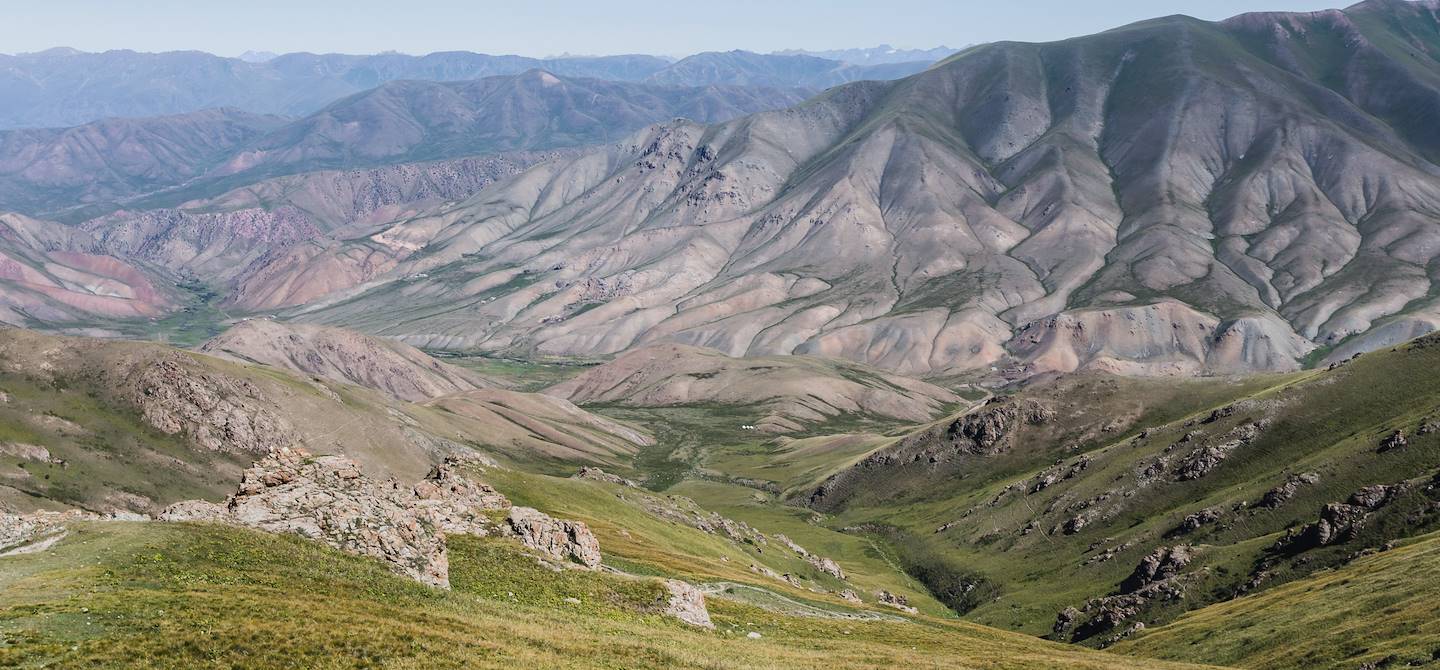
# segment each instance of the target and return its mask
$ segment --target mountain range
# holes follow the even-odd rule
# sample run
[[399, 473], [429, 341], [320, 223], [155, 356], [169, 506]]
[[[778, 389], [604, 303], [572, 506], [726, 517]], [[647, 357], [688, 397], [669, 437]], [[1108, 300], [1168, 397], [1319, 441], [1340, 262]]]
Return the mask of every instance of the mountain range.
[[836, 49], [815, 51], [794, 49], [774, 52], [779, 55], [797, 55], [810, 56], [843, 62], [854, 65], [872, 65], [896, 63], [936, 62], [963, 50], [944, 46], [928, 49], [899, 49], [887, 44], [882, 44], [875, 47], [863, 48]]
[[338, 243], [325, 259], [386, 257], [394, 269], [296, 309], [295, 318], [358, 327], [429, 347], [584, 356], [607, 355], [659, 339], [717, 348], [732, 355], [811, 354], [840, 357], [910, 374], [935, 375], [1013, 367], [1019, 375], [1090, 368], [1147, 373], [1294, 369], [1309, 357], [1382, 346], [1433, 327], [1431, 263], [1439, 199], [1430, 111], [1435, 108], [1440, 29], [1433, 3], [1369, 2], [1342, 12], [1244, 16], [1215, 24], [1177, 16], [1054, 44], [994, 44], [969, 50], [909, 79], [841, 86], [795, 107], [709, 125], [668, 122], [570, 160], [545, 163], [467, 200], [396, 221], [380, 232]]
[[124, 50], [90, 53], [57, 47], [43, 52], [0, 56], [0, 129], [65, 127], [85, 124], [107, 118], [166, 116], [225, 106], [257, 114], [306, 116], [341, 98], [397, 80], [457, 81], [518, 74], [540, 68], [561, 77], [602, 79], [623, 82], [660, 82], [683, 86], [759, 84], [785, 88], [819, 88], [858, 79], [902, 76], [920, 70], [936, 59], [923, 52], [911, 64], [847, 63], [831, 59], [739, 52], [698, 54], [679, 61], [644, 55], [586, 57], [534, 58], [466, 52], [442, 52], [419, 56], [390, 53], [367, 55], [292, 53], [265, 58], [226, 58], [198, 51], [147, 53]]
[[539, 59], [474, 55], [44, 54], [0, 58], [0, 119], [74, 115], [66, 127], [0, 129], [0, 666], [20, 667], [1127, 668], [1400, 668], [1440, 664], [1440, 221], [1440, 0], [1368, 0], [1339, 11], [1246, 14], [1218, 22], [1173, 15], [1052, 43], [1005, 42], [924, 52], [889, 49]]

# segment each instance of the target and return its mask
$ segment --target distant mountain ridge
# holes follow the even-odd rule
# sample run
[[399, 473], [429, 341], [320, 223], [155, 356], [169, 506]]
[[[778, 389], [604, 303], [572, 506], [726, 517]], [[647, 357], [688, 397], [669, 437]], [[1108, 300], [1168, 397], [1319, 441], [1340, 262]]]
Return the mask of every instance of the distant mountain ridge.
[[135, 197], [187, 184], [186, 194], [145, 206], [167, 206], [198, 197], [207, 197], [265, 178], [324, 169], [358, 169], [408, 162], [441, 160], [486, 154], [579, 146], [618, 139], [650, 123], [681, 117], [713, 122], [798, 103], [807, 95], [802, 90], [747, 86], [711, 85], [692, 87], [561, 77], [539, 69], [519, 74], [453, 82], [392, 81], [333, 103], [315, 114], [293, 121], [228, 109], [140, 119], [108, 119], [70, 128], [0, 131], [0, 209], [40, 215], [87, 206], [112, 208]]
[[819, 57], [855, 65], [872, 65], [917, 62], [933, 62], [941, 60], [963, 50], [943, 46], [927, 49], [898, 49], [888, 44], [882, 44], [875, 47], [866, 48], [835, 49], [814, 51], [798, 49], [775, 51], [773, 55], [795, 55]]
[[670, 59], [647, 55], [567, 56], [546, 59], [465, 52], [440, 52], [419, 56], [391, 53], [366, 55], [294, 53], [278, 55], [250, 52], [234, 59], [196, 51], [146, 53], [124, 50], [91, 53], [59, 48], [35, 53], [0, 56], [0, 129], [69, 127], [111, 117], [148, 117], [186, 113], [225, 106], [253, 113], [298, 116], [308, 115], [339, 99], [396, 80], [456, 81], [517, 74], [541, 68], [558, 76], [629, 82], [649, 81], [686, 86], [715, 84], [736, 85], [759, 83], [760, 73], [768, 73], [762, 85], [790, 88], [803, 87], [816, 89], [858, 79], [903, 76], [831, 60], [783, 79], [773, 76], [791, 56], [749, 54], [743, 66], [732, 65], [725, 76], [688, 77], [689, 63], [678, 71]]

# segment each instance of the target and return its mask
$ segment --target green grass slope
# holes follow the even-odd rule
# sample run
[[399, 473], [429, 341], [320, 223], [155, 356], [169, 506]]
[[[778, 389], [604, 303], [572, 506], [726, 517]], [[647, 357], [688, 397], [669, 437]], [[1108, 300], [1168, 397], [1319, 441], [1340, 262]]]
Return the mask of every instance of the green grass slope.
[[[1196, 559], [1184, 569], [1185, 597], [1147, 604], [1130, 622], [1162, 623], [1192, 609], [1279, 585], [1349, 561], [1359, 551], [1440, 528], [1436, 488], [1428, 483], [1440, 465], [1440, 433], [1424, 429], [1440, 412], [1440, 338], [1428, 337], [1387, 351], [1372, 353], [1333, 370], [1251, 380], [1218, 394], [1200, 388], [1167, 397], [1147, 393], [1145, 384], [1119, 379], [1073, 377], [1020, 389], [1017, 397], [1047, 403], [1057, 417], [1043, 426], [1019, 426], [1012, 445], [993, 455], [951, 454], [938, 446], [940, 459], [896, 462], [872, 468], [840, 502], [824, 507], [827, 526], [863, 531], [913, 553], [918, 567], [975, 585], [987, 597], [960, 602], [967, 619], [1047, 636], [1059, 610], [1118, 592], [1141, 560], [1159, 547], [1194, 546]], [[1284, 545], [1287, 537], [1317, 520], [1324, 505], [1344, 502], [1365, 486], [1402, 484], [1355, 529], [1328, 546]], [[1296, 486], [1289, 499], [1262, 505], [1267, 493], [1299, 473], [1318, 475], [1318, 482]], [[1178, 473], [1211, 447], [1226, 452], [1192, 477]], [[1193, 529], [1180, 530], [1186, 516], [1212, 509], [1216, 518]], [[1405, 447], [1383, 450], [1379, 445], [1397, 429], [1408, 435]], [[1036, 484], [1047, 471], [1059, 476], [1043, 487]], [[1107, 414], [1124, 421], [1104, 431]], [[1094, 644], [1108, 635], [1079, 635]], [[1087, 465], [1066, 476], [1083, 459]]]
[[898, 667], [1073, 668], [1182, 667], [1164, 662], [1118, 657], [1059, 645], [968, 624], [921, 619], [910, 622], [862, 622], [782, 616], [750, 605], [711, 598], [715, 632], [694, 629], [658, 615], [656, 582], [599, 573], [551, 572], [518, 553], [505, 540], [452, 539], [452, 592], [432, 590], [388, 573], [380, 564], [341, 554], [302, 540], [217, 526], [113, 522], [83, 525], [46, 553], [0, 558], [0, 665], [7, 667], [206, 668], [850, 668]]
[[1359, 559], [1343, 568], [1324, 571], [1256, 595], [1200, 609], [1114, 648], [1117, 652], [1150, 657], [1183, 660], [1201, 659], [1249, 668], [1354, 668], [1370, 662], [1375, 667], [1412, 667], [1440, 663], [1440, 535], [1430, 534], [1394, 549]]

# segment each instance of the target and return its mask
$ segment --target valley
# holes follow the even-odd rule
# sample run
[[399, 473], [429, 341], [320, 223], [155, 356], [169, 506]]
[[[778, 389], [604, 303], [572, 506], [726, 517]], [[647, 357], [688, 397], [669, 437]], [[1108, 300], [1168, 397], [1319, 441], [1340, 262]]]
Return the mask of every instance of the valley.
[[[22, 668], [1335, 668], [1440, 667], [1440, 375], [1440, 0], [1367, 0], [1345, 8], [1201, 18], [1174, 14], [1053, 41], [989, 41], [960, 49], [789, 43], [771, 51], [703, 49], [731, 15], [643, 35], [646, 49], [683, 36], [697, 46], [685, 55], [290, 54], [60, 49], [0, 56], [0, 666]], [[629, 34], [599, 18], [573, 35]]]

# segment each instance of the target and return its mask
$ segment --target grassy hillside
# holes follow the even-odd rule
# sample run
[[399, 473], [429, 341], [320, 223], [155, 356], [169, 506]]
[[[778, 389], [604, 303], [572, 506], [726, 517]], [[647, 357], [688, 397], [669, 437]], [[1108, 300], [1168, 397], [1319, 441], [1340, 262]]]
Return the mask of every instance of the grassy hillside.
[[1369, 662], [1386, 668], [1425, 665], [1440, 661], [1440, 555], [1440, 535], [1430, 534], [1394, 549], [1358, 559], [1354, 563], [1290, 583], [1256, 595], [1200, 609], [1115, 648], [1117, 652], [1159, 658], [1200, 660], [1252, 668], [1353, 668]]
[[907, 622], [862, 622], [781, 616], [750, 605], [710, 598], [716, 632], [699, 631], [656, 614], [656, 583], [597, 573], [552, 572], [515, 553], [505, 541], [458, 538], [452, 542], [452, 592], [431, 590], [390, 574], [377, 563], [343, 555], [301, 540], [215, 526], [126, 523], [84, 525], [47, 553], [0, 558], [0, 663], [10, 667], [220, 668], [507, 668], [524, 667], [727, 668], [868, 667], [1103, 668], [1181, 667], [1075, 649], [972, 625], [923, 619]]
[[[1147, 603], [1126, 622], [1161, 623], [1193, 608], [1274, 586], [1347, 561], [1358, 551], [1440, 527], [1430, 478], [1440, 466], [1440, 436], [1429, 426], [1440, 406], [1440, 382], [1430, 372], [1440, 367], [1440, 339], [1429, 337], [1368, 355], [1332, 370], [1252, 380], [1219, 394], [1193, 390], [1163, 398], [1128, 380], [1073, 377], [1020, 389], [1015, 397], [1042, 403], [1054, 416], [1042, 425], [1022, 425], [994, 454], [951, 453], [943, 442], [922, 442], [909, 453], [934, 454], [938, 460], [892, 460], [866, 469], [838, 501], [826, 498], [830, 527], [867, 529], [938, 560], [940, 567], [992, 590], [993, 598], [971, 603], [967, 618], [990, 625], [1048, 635], [1059, 610], [1118, 592], [1141, 560], [1159, 547], [1194, 546], [1194, 559], [1183, 571], [1184, 597]], [[1318, 519], [1325, 504], [1346, 502], [1363, 487], [1398, 484], [1355, 525], [1324, 546], [1306, 546], [1304, 528]], [[1315, 477], [1268, 502], [1266, 496], [1299, 475]], [[1407, 436], [1406, 445], [1386, 450], [1380, 445], [1398, 429]], [[1185, 517], [1207, 511], [1214, 515], [1187, 528]], [[1076, 638], [1098, 643], [1103, 637], [1081, 632]], [[1105, 430], [1111, 418], [1124, 420]]]

